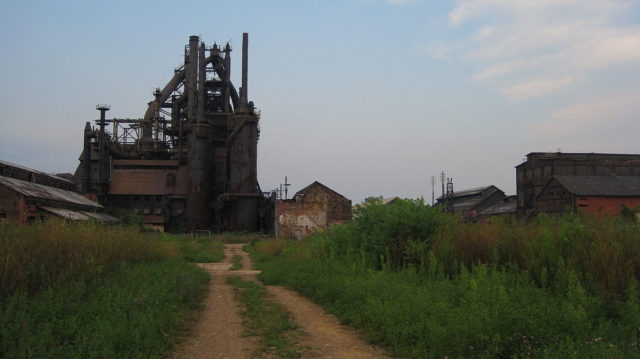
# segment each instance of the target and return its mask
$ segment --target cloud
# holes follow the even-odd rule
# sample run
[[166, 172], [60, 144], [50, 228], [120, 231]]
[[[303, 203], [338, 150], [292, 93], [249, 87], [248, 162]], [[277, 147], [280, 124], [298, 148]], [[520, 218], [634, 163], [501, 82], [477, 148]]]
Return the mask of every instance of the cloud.
[[[452, 27], [465, 34], [460, 44], [453, 45], [449, 48], [464, 48], [464, 52], [448, 55], [461, 57], [475, 66], [477, 70], [472, 79], [496, 89], [510, 100], [519, 101], [558, 93], [563, 90], [569, 90], [600, 72], [622, 65], [640, 64], [640, 26], [631, 19], [633, 11], [640, 10], [640, 2], [629, 0], [458, 0], [447, 16]], [[432, 57], [442, 57], [440, 51], [432, 52]]]
[[589, 134], [593, 136], [600, 136], [602, 130], [609, 128], [628, 128], [629, 123], [637, 121], [637, 114], [640, 110], [640, 104], [637, 100], [640, 96], [640, 91], [619, 92], [605, 97], [600, 97], [575, 104], [568, 105], [554, 111], [546, 121], [533, 125], [530, 129], [533, 136], [549, 136], [565, 141], [577, 135]]
[[387, 0], [388, 3], [392, 5], [403, 5], [413, 3], [421, 2], [423, 0]]
[[427, 47], [427, 50], [431, 57], [435, 59], [442, 60], [449, 60], [451, 56], [452, 50], [451, 46], [447, 44], [443, 43], [437, 43]]
[[559, 90], [567, 87], [575, 81], [574, 77], [566, 76], [559, 78], [539, 79], [526, 82], [521, 82], [511, 86], [502, 89], [502, 94], [514, 101], [519, 101], [555, 92]]

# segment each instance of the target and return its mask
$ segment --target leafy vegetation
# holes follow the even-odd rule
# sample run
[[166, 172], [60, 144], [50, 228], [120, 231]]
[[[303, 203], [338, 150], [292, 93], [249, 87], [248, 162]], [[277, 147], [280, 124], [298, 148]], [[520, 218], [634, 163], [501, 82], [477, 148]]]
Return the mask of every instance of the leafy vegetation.
[[260, 347], [256, 350], [262, 353], [274, 354], [280, 358], [298, 358], [304, 349], [296, 343], [295, 337], [301, 334], [298, 327], [292, 320], [290, 315], [282, 305], [269, 299], [265, 288], [257, 283], [245, 281], [238, 277], [228, 277], [227, 282], [232, 286], [244, 309], [242, 313], [244, 326], [248, 335], [259, 336]]
[[491, 358], [502, 357], [572, 358], [639, 357], [638, 328], [640, 324], [640, 300], [637, 282], [640, 275], [640, 229], [635, 221], [618, 218], [599, 219], [570, 215], [560, 218], [540, 217], [528, 226], [500, 219], [480, 224], [466, 224], [419, 201], [402, 200], [387, 206], [374, 202], [364, 207], [354, 221], [302, 242], [284, 241], [268, 241], [257, 243], [250, 250], [265, 282], [287, 285], [314, 299], [345, 322], [358, 328], [373, 342], [380, 344], [399, 356], [410, 358], [439, 357]]
[[243, 265], [243, 257], [240, 255], [237, 254], [232, 257], [232, 264], [230, 268], [230, 270], [232, 270], [233, 271], [242, 269]]
[[190, 255], [193, 245], [178, 238], [167, 239], [154, 234], [142, 232], [136, 227], [105, 226], [95, 223], [70, 223], [62, 221], [48, 220], [34, 225], [16, 225], [4, 222], [0, 223], [0, 348], [0, 358], [88, 358], [97, 357], [138, 358], [142, 357], [159, 358], [176, 339], [185, 321], [196, 308], [209, 280], [206, 271], [183, 261], [193, 259]]
[[177, 244], [180, 249], [181, 255], [186, 261], [200, 263], [205, 263], [218, 262], [224, 259], [224, 244], [222, 241], [204, 236], [199, 236], [193, 237], [186, 235], [179, 235], [164, 233], [159, 235], [161, 239], [168, 242]]
[[137, 264], [121, 264], [99, 279], [90, 282], [76, 281], [60, 288], [48, 288], [35, 295], [20, 292], [1, 299], [0, 316], [0, 358], [160, 358], [181, 333], [182, 324], [189, 318], [189, 313], [197, 308], [209, 276], [194, 266], [178, 261], [162, 261]]

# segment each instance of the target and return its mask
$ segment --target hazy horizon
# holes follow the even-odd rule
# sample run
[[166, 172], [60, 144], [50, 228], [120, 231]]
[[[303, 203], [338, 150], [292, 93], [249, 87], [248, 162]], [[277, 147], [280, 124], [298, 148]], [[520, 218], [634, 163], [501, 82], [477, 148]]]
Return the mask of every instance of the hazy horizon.
[[510, 0], [359, 0], [246, 2], [197, 1], [179, 5], [167, 2], [86, 2], [80, 1], [5, 3], [0, 18], [0, 44], [4, 48], [0, 71], [5, 82], [0, 95], [0, 159], [45, 172], [73, 172], [79, 162], [85, 122], [97, 119], [96, 103], [109, 103], [108, 117], [142, 118], [155, 87], [163, 87], [183, 60], [183, 51], [190, 35], [198, 35], [208, 45], [230, 42], [233, 48], [232, 81], [239, 87], [242, 32], [249, 32], [249, 97], [261, 112], [258, 175], [263, 192], [274, 189], [288, 177], [291, 194], [317, 180], [357, 203], [370, 196], [424, 198], [431, 201], [431, 177], [443, 171], [454, 180], [454, 190], [495, 185], [510, 195], [515, 193], [515, 168], [529, 152], [575, 152], [640, 153], [637, 143], [640, 108], [640, 3], [627, 0], [564, 0], [542, 1]]

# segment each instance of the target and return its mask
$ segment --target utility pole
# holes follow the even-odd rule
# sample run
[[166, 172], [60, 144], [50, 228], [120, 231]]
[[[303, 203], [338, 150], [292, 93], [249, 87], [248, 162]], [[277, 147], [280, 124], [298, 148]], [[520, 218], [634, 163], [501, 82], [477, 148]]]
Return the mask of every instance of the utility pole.
[[285, 195], [285, 199], [288, 199], [288, 188], [291, 184], [288, 183], [287, 176], [285, 176], [284, 191]]
[[441, 197], [444, 201], [445, 195], [445, 186], [446, 176], [444, 172], [442, 171], [440, 175], [440, 180], [442, 187], [442, 195]]
[[432, 194], [432, 200], [431, 205], [433, 206], [435, 202], [435, 194], [434, 190], [435, 186], [435, 176], [431, 176], [431, 180]]
[[453, 207], [453, 178], [447, 178], [447, 183], [446, 204], [446, 211], [450, 213], [453, 213], [454, 208]]

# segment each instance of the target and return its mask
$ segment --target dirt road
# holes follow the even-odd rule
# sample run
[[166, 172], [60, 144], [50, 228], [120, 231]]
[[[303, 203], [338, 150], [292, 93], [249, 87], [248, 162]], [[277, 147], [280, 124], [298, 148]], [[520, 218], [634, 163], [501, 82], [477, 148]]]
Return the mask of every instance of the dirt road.
[[[232, 287], [225, 283], [225, 277], [232, 275], [240, 275], [249, 280], [256, 280], [255, 276], [259, 271], [252, 270], [249, 256], [242, 249], [243, 244], [226, 244], [225, 249], [225, 258], [222, 263], [198, 264], [212, 274], [212, 280], [207, 297], [204, 302], [205, 308], [189, 339], [179, 345], [172, 358], [194, 358], [237, 359], [250, 358], [256, 344], [254, 339], [242, 335], [242, 322], [238, 313], [238, 306], [235, 300]], [[300, 343], [309, 349], [303, 354], [303, 358], [352, 359], [366, 359], [387, 358], [382, 351], [369, 345], [350, 329], [340, 324], [335, 317], [325, 312], [317, 305], [293, 291], [278, 286], [266, 286], [269, 293], [288, 310], [305, 333]], [[229, 271], [231, 259], [236, 254], [243, 255], [243, 270]]]

